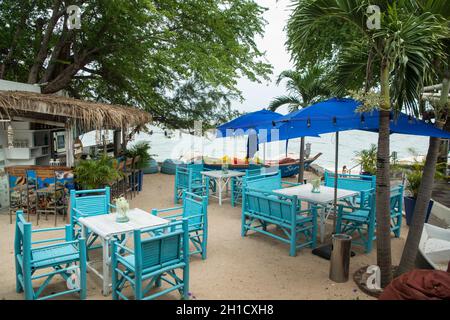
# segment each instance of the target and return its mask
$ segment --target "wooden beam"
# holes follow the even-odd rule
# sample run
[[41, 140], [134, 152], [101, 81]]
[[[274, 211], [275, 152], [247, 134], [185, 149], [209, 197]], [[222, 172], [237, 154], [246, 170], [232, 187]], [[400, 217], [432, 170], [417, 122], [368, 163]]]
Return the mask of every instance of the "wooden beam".
[[442, 84], [436, 84], [438, 85], [433, 85], [425, 87], [423, 89], [424, 92], [429, 91], [439, 90], [442, 89]]
[[60, 127], [64, 128], [65, 126], [65, 124], [63, 123], [47, 120], [36, 119], [32, 118], [22, 117], [17, 116], [13, 116], [13, 120], [19, 121], [23, 121], [37, 123], [48, 125], [57, 126], [55, 127]]

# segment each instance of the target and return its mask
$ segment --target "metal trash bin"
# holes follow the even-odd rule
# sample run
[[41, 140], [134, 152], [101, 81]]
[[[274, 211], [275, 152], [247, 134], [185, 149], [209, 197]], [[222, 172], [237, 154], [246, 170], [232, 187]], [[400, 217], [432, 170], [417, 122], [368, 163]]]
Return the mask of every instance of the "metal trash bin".
[[351, 249], [351, 243], [352, 237], [348, 235], [344, 234], [333, 234], [332, 237], [332, 249], [330, 263], [330, 270], [329, 277], [332, 281], [340, 283], [347, 282], [349, 277], [349, 268]]

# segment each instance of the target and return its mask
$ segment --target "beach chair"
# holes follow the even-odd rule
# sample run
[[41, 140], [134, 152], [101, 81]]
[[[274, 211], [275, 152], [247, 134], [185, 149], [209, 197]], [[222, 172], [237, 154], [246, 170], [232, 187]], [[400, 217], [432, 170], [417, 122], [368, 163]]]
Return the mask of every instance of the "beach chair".
[[[105, 189], [81, 190], [70, 190], [70, 197], [71, 212], [70, 216], [71, 226], [75, 239], [81, 236], [81, 226], [78, 221], [79, 218], [107, 214], [111, 213], [111, 209], [116, 207], [110, 203], [110, 187], [103, 188]], [[86, 238], [88, 250], [96, 249], [101, 247], [101, 245], [93, 245], [98, 236], [86, 229], [86, 234], [82, 236]]]
[[174, 192], [174, 203], [178, 205], [179, 200], [183, 198], [183, 192], [193, 193], [202, 196], [209, 197], [210, 180], [208, 176], [203, 176], [201, 173], [203, 166], [202, 164], [192, 164], [185, 166], [180, 165], [176, 167], [175, 177]]
[[[354, 204], [361, 205], [367, 207], [369, 204], [369, 197], [371, 193], [372, 193], [376, 186], [376, 176], [359, 175], [345, 174], [338, 174], [337, 188], [355, 191], [357, 191], [361, 194], [355, 198]], [[324, 185], [330, 187], [334, 188], [335, 174], [325, 171], [324, 178]]]
[[[299, 210], [298, 199], [296, 196], [281, 196], [273, 192], [259, 189], [255, 189], [245, 186], [243, 192], [243, 198], [241, 228], [241, 234], [244, 238], [250, 230], [267, 235], [290, 245], [289, 256], [295, 256], [298, 250], [308, 246], [312, 248], [316, 247], [317, 227], [317, 209], [314, 205], [305, 210]], [[269, 229], [269, 225], [274, 225], [281, 229], [282, 233], [277, 233], [273, 230]]]
[[[167, 225], [134, 231], [134, 244], [133, 249], [121, 244], [116, 240], [112, 240], [112, 251], [111, 255], [112, 267], [112, 299], [117, 300], [121, 299], [130, 300], [123, 293], [124, 288], [129, 284], [134, 294], [135, 300], [150, 300], [166, 294], [177, 289], [184, 299], [188, 299], [189, 285], [189, 239], [188, 222], [185, 218], [183, 220], [175, 221]], [[155, 287], [161, 287], [162, 282], [169, 284], [169, 288], [165, 288], [156, 292], [149, 294], [151, 289]]]
[[[376, 217], [375, 192], [371, 192], [369, 198], [369, 205], [365, 206], [355, 207], [343, 205], [339, 205], [336, 226], [336, 233], [343, 233], [351, 235], [357, 234], [360, 237], [352, 239], [352, 245], [359, 245], [364, 247], [366, 253], [370, 253], [373, 246], [373, 242], [376, 238]], [[403, 185], [400, 185], [390, 190], [390, 206], [391, 230], [397, 238], [400, 237], [402, 218]]]
[[[16, 289], [17, 293], [24, 292], [26, 300], [40, 300], [53, 298], [72, 293], [79, 293], [81, 299], [85, 299], [87, 291], [86, 280], [86, 246], [84, 237], [73, 241], [70, 225], [63, 227], [32, 230], [32, 225], [23, 218], [23, 211], [17, 211], [16, 216], [16, 220], [14, 250], [14, 254], [16, 277]], [[43, 295], [45, 290], [55, 275], [59, 275], [68, 283], [69, 289], [56, 292], [52, 288], [52, 293], [48, 295]], [[65, 230], [65, 236], [58, 238], [51, 238], [33, 241], [32, 236], [37, 233], [41, 233], [60, 231]], [[37, 288], [32, 287], [35, 282], [41, 283]]]
[[[207, 255], [208, 222], [207, 214], [208, 200], [206, 196], [200, 196], [185, 191], [183, 194], [183, 205], [178, 207], [163, 209], [152, 209], [152, 215], [160, 215], [161, 213], [174, 212], [178, 212], [177, 214], [168, 216], [163, 216], [163, 218], [173, 220], [188, 219], [189, 229], [189, 239], [195, 249], [189, 252], [190, 255], [197, 254], [201, 254], [202, 259], [206, 259]], [[182, 213], [179, 213], [180, 209]]]

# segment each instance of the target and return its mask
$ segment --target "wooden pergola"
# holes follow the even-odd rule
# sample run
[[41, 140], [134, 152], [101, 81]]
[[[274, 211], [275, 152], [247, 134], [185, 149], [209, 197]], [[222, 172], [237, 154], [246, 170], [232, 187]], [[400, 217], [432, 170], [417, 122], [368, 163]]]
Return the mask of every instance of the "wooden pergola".
[[27, 121], [65, 128], [67, 145], [67, 165], [71, 166], [73, 163], [73, 143], [75, 131], [82, 133], [98, 129], [108, 129], [115, 130], [114, 139], [116, 147], [118, 145], [117, 140], [120, 139], [120, 131], [122, 131], [122, 140], [126, 141], [126, 132], [128, 128], [142, 127], [151, 122], [152, 118], [149, 113], [137, 108], [128, 106], [93, 102], [56, 95], [43, 94], [34, 92], [22, 91], [0, 91], [0, 120], [7, 121]]

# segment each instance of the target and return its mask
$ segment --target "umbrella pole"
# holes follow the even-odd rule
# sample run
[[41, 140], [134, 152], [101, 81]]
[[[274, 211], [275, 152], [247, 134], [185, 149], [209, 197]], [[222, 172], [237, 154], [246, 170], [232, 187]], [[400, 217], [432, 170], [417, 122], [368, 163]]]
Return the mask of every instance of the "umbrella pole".
[[266, 144], [264, 141], [263, 146], [263, 165], [265, 165], [266, 161]]
[[304, 181], [304, 171], [305, 153], [305, 137], [301, 137], [300, 149], [299, 156], [299, 166], [298, 183], [303, 183]]
[[336, 132], [335, 151], [335, 170], [334, 189], [334, 200], [333, 204], [334, 206], [333, 225], [333, 230], [332, 232], [334, 235], [336, 227], [337, 209], [337, 197], [338, 177], [338, 160], [339, 140], [339, 132]]

